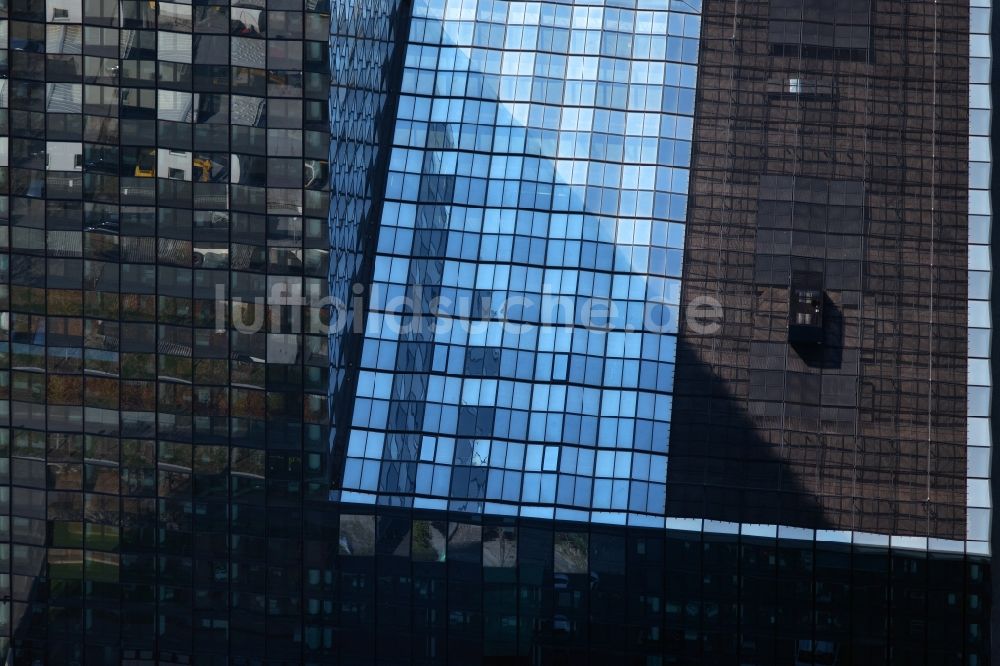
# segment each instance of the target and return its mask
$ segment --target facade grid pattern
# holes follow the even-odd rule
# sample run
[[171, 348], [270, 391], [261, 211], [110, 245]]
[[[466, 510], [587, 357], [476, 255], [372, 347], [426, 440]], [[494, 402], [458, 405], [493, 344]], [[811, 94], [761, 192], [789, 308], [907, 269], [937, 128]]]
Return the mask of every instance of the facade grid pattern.
[[[678, 301], [700, 20], [690, 3], [649, 6], [432, 0], [413, 5], [354, 409], [347, 439], [341, 498], [348, 501], [610, 522], [663, 524]], [[606, 326], [588, 326], [586, 310], [596, 299], [608, 313]]]
[[268, 510], [294, 511], [310, 493], [327, 500], [328, 341], [320, 309], [328, 294], [329, 8], [326, 0], [285, 0], [191, 3], [144, 0], [20, 0], [0, 3], [0, 261], [3, 285], [0, 291], [0, 539], [0, 648], [18, 663], [190, 663], [194, 656], [300, 654], [299, 561], [274, 559], [272, 552], [300, 550], [301, 534], [266, 539]]

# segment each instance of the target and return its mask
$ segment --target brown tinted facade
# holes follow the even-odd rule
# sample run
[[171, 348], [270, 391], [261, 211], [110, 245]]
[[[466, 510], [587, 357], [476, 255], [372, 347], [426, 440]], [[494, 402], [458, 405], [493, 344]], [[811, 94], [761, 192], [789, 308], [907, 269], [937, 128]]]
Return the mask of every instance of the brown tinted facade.
[[682, 306], [706, 297], [722, 304], [721, 329], [699, 336], [681, 321], [668, 479], [667, 515], [732, 521], [963, 539], [965, 532], [966, 469], [965, 448], [967, 314], [968, 2], [952, 1], [783, 0], [742, 2], [707, 0], [704, 5]]

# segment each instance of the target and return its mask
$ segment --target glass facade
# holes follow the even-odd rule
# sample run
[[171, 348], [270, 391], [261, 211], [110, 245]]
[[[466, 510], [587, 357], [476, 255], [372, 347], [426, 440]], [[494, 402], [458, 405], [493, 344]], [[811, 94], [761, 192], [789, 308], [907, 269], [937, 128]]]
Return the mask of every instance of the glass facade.
[[[390, 93], [399, 87], [404, 46], [402, 41], [408, 20], [407, 7], [396, 2], [344, 2], [338, 4], [332, 18], [330, 54], [332, 82], [330, 100], [331, 132], [330, 291], [330, 360], [332, 369], [330, 387], [330, 411], [333, 422], [349, 422], [357, 386], [359, 345], [363, 334], [363, 291], [354, 287], [371, 281], [374, 253], [385, 188], [386, 170], [391, 148], [393, 122], [399, 97]], [[331, 456], [328, 465], [334, 480], [342, 473], [345, 429], [332, 429], [330, 435]]]
[[[991, 150], [991, 2], [983, 0], [844, 0], [204, 0], [0, 0], [0, 661], [6, 664], [489, 664], [610, 663], [814, 666], [821, 664], [985, 665], [991, 661]], [[721, 332], [691, 332], [698, 285], [724, 283]], [[789, 355], [790, 330], [837, 353]]]
[[338, 523], [324, 527], [341, 535], [330, 567], [339, 573], [342, 612], [334, 639], [344, 663], [370, 663], [372, 659], [408, 663], [559, 663], [801, 666], [805, 664], [989, 664], [988, 616], [989, 568], [983, 561], [952, 554], [821, 542], [693, 532], [378, 507], [367, 512], [341, 505]]
[[[825, 2], [791, 1], [746, 4], [735, 21], [726, 3], [704, 3], [691, 193], [686, 232], [682, 309], [699, 298], [716, 298], [725, 314], [714, 336], [699, 335], [681, 322], [667, 482], [667, 515], [732, 523], [792, 526], [816, 530], [816, 537], [983, 553], [989, 551], [988, 466], [981, 450], [985, 422], [967, 418], [967, 409], [988, 410], [986, 382], [988, 275], [982, 272], [985, 246], [969, 246], [969, 238], [982, 237], [987, 192], [970, 196], [969, 128], [970, 72], [984, 65], [969, 56], [969, 2]], [[990, 25], [978, 10], [971, 19], [983, 31]], [[983, 98], [983, 86], [972, 84], [972, 104]], [[982, 168], [972, 162], [972, 176], [983, 182]], [[983, 129], [982, 113], [973, 122]]]
[[[334, 500], [479, 513], [770, 534], [801, 527], [820, 540], [988, 553], [989, 303], [987, 165], [980, 160], [988, 138], [987, 34], [973, 32], [970, 48], [961, 37], [969, 20], [988, 32], [989, 8], [953, 1], [935, 7], [902, 3], [873, 14], [866, 3], [792, 0], [744, 6], [733, 18], [721, 3], [660, 5], [416, 2], [406, 34], [402, 67], [387, 165], [381, 218], [364, 246], [372, 267], [354, 287], [365, 299], [364, 333], [333, 361], [351, 381], [332, 433]], [[815, 276], [826, 312], [814, 349], [793, 342], [787, 300], [802, 275]], [[903, 115], [857, 111], [885, 76], [905, 76], [921, 95], [886, 90]], [[723, 319], [712, 333], [691, 330], [699, 300], [717, 304]], [[926, 56], [928, 67], [903, 71], [889, 54], [898, 51]], [[888, 37], [881, 34], [900, 15], [927, 27]], [[931, 142], [894, 134], [899, 118], [920, 128]], [[904, 173], [922, 188], [910, 197]], [[963, 137], [970, 120], [969, 162]], [[695, 246], [684, 239], [693, 223]]]
[[[968, 293], [969, 303], [968, 326], [968, 437], [967, 464], [968, 485], [967, 506], [967, 541], [982, 542], [990, 539], [992, 507], [990, 478], [992, 385], [991, 378], [991, 283], [992, 277], [990, 252], [992, 212], [990, 182], [992, 174], [991, 145], [991, 73], [992, 61], [990, 32], [993, 18], [991, 0], [970, 0], [969, 135], [969, 198]], [[978, 543], [974, 547], [977, 552], [990, 552], [987, 544]]]
[[358, 380], [342, 483], [344, 499], [467, 511], [643, 523], [645, 515], [663, 515], [677, 318], [700, 21], [697, 11], [683, 2], [629, 8], [588, 4], [482, 2], [418, 2], [413, 5]]
[[13, 663], [183, 663], [231, 654], [265, 655], [264, 625], [282, 652], [281, 637], [299, 655], [294, 636], [300, 626], [297, 560], [267, 563], [264, 519], [268, 507], [298, 507], [312, 482], [326, 495], [328, 339], [316, 308], [329, 292], [329, 3], [313, 0], [186, 3], [125, 0], [18, 0], [0, 3], [0, 208], [2, 250], [0, 381], [0, 534], [0, 650], [13, 649]]
[[[366, 317], [356, 351], [357, 388], [349, 416], [334, 423], [334, 500], [341, 513], [338, 554], [372, 613], [353, 616], [348, 650], [392, 658], [477, 660], [518, 655], [531, 664], [563, 659], [687, 664], [988, 663], [989, 513], [989, 8], [985, 2], [871, 3], [790, 1], [733, 3], [415, 3], [407, 36], [391, 150], [370, 282], [364, 282]], [[819, 348], [803, 348], [793, 335], [797, 293], [820, 290]], [[708, 334], [689, 329], [700, 285], [715, 282], [724, 320]], [[450, 621], [406, 623], [389, 609], [437, 604]], [[377, 645], [384, 631], [416, 635], [412, 644]], [[599, 323], [581, 316], [594, 299], [609, 305]], [[364, 575], [386, 583], [364, 595]], [[903, 67], [896, 52], [925, 66]]]

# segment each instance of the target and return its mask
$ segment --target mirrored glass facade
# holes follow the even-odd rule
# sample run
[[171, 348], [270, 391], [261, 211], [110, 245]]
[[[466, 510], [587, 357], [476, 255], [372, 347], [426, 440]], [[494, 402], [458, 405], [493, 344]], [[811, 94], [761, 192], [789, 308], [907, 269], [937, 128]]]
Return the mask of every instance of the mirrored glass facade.
[[0, 469], [4, 486], [0, 492], [0, 650], [15, 663], [180, 663], [232, 653], [265, 654], [264, 617], [278, 646], [300, 623], [293, 580], [301, 564], [289, 559], [264, 573], [266, 506], [299, 506], [310, 485], [325, 499], [328, 481], [323, 461], [328, 443], [328, 339], [317, 308], [329, 293], [329, 2], [293, 0], [185, 3], [126, 0], [18, 0], [0, 3], [0, 233], [3, 286], [0, 292]]
[[[990, 186], [992, 174], [991, 124], [992, 116], [991, 74], [992, 60], [990, 32], [993, 18], [991, 0], [970, 0], [969, 132], [969, 200], [968, 293], [969, 303], [968, 326], [968, 430], [967, 469], [968, 482], [967, 511], [967, 541], [981, 542], [990, 538], [992, 507], [991, 476], [991, 420], [992, 398], [991, 363], [992, 263], [990, 253], [992, 210]], [[976, 544], [975, 549], [980, 552], [989, 550], [984, 544]]]
[[[364, 299], [363, 337], [335, 362], [355, 384], [332, 429], [334, 499], [352, 502], [663, 527], [693, 521], [703, 529], [766, 532], [805, 527], [815, 538], [987, 553], [989, 537], [989, 190], [988, 7], [961, 2], [892, 4], [876, 11], [865, 2], [750, 2], [735, 11], [725, 3], [646, 5], [426, 2], [413, 5], [403, 59], [380, 221], [366, 247], [371, 279], [355, 286]], [[702, 305], [716, 313], [718, 326], [702, 327]], [[892, 57], [900, 51], [926, 65], [912, 69]], [[899, 32], [897, 18], [924, 27]]]
[[412, 0], [0, 0], [0, 662], [7, 664], [435, 664], [988, 665], [992, 655], [991, 495], [992, 15], [990, 0]]
[[663, 515], [677, 321], [700, 20], [696, 10], [684, 3], [636, 8], [586, 4], [417, 1], [410, 24], [355, 401], [347, 442], [342, 497], [358, 501], [619, 522]]
[[[717, 298], [726, 314], [714, 336], [699, 335], [681, 323], [668, 474], [667, 515], [748, 524], [788, 525], [841, 534], [856, 541], [905, 541], [919, 547], [987, 553], [990, 537], [986, 419], [966, 414], [989, 409], [989, 253], [982, 243], [989, 210], [986, 138], [969, 138], [971, 102], [973, 130], [983, 132], [987, 85], [968, 81], [985, 76], [983, 34], [973, 34], [971, 59], [968, 22], [988, 31], [988, 10], [960, 2], [814, 3], [747, 3], [735, 24], [723, 3], [705, 3], [702, 45], [682, 306], [701, 298]], [[809, 23], [828, 22], [834, 48], [816, 48]], [[801, 49], [788, 49], [789, 28], [801, 23]]]

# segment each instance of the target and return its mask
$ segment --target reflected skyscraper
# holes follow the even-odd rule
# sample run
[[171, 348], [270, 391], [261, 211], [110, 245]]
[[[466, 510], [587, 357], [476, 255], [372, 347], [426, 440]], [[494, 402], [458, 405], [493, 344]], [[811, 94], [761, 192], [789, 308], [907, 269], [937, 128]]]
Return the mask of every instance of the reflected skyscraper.
[[759, 665], [991, 663], [992, 585], [991, 0], [316, 0], [185, 4], [159, 1], [12, 0], [0, 7], [0, 218], [4, 224], [0, 332], [0, 649], [10, 663], [265, 664], [609, 663]]
[[[456, 5], [414, 4], [401, 76], [377, 241], [364, 248], [372, 265], [365, 329], [352, 386], [353, 407], [335, 427], [335, 450], [346, 455], [339, 484], [345, 499], [468, 512], [619, 522], [662, 525], [693, 120], [700, 15], [686, 4], [646, 11], [566, 4], [484, 4]], [[606, 321], [592, 322], [598, 306]]]
[[[936, 622], [985, 632], [985, 626], [951, 606], [899, 605], [900, 597], [930, 599], [941, 585], [984, 586], [990, 551], [990, 4], [775, 0], [768, 2], [571, 3], [419, 2], [409, 6], [407, 37], [385, 51], [395, 94], [380, 115], [388, 145], [365, 166], [377, 184], [362, 215], [337, 219], [332, 228], [365, 229], [350, 249], [356, 269], [331, 273], [359, 295], [351, 322], [363, 320], [333, 353], [332, 500], [342, 506], [342, 548], [377, 551], [388, 515], [414, 524], [384, 531], [433, 548], [433, 559], [449, 558], [476, 525], [484, 571], [497, 542], [527, 534], [554, 549], [555, 605], [564, 574], [626, 573], [649, 537], [659, 544], [653, 571], [664, 571], [665, 634], [640, 632], [639, 643], [666, 663], [887, 663], [901, 655], [935, 662], [987, 659], [988, 647], [915, 629]], [[575, 639], [603, 651], [598, 609], [571, 604], [547, 629], [567, 640], [551, 652], [519, 633], [516, 648], [529, 658], [574, 652]], [[618, 579], [591, 589], [597, 596], [629, 593]], [[798, 625], [784, 614], [817, 607], [817, 619]], [[509, 621], [519, 629], [540, 619], [511, 608]], [[355, 173], [357, 162], [333, 164], [335, 202], [337, 174]], [[682, 582], [685, 572], [703, 572], [701, 585]], [[799, 592], [774, 592], [765, 579]]]

